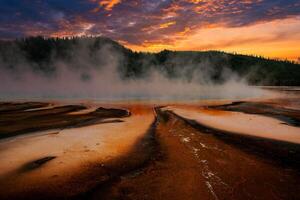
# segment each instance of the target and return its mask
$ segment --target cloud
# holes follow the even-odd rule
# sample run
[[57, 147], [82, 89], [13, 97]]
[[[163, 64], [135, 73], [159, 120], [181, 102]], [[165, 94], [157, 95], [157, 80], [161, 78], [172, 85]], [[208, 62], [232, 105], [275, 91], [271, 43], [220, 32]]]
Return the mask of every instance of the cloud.
[[162, 28], [167, 28], [177, 23], [175, 22], [177, 21], [173, 21], [165, 23], [159, 25], [159, 28], [164, 29]]
[[[104, 7], [105, 10], [110, 11], [114, 8], [113, 7], [122, 2], [120, 1], [122, 0], [101, 0], [98, 2], [99, 6]], [[94, 2], [97, 0], [93, 0]]]
[[[10, 0], [5, 0], [0, 2], [0, 38], [6, 39], [34, 35], [57, 36], [102, 35], [116, 40], [125, 42], [133, 46], [142, 46], [159, 43], [164, 46], [173, 45], [177, 41], [188, 37], [199, 30], [211, 27], [217, 27], [228, 28], [232, 27], [241, 28], [257, 24], [270, 22], [278, 19], [297, 18], [300, 14], [300, 4], [299, 0], [195, 0], [159, 0], [155, 1], [143, 0], [82, 0], [72, 1], [72, 5], [66, 0], [33, 0], [29, 3], [24, 1]], [[255, 34], [259, 37], [260, 33], [259, 31]]]

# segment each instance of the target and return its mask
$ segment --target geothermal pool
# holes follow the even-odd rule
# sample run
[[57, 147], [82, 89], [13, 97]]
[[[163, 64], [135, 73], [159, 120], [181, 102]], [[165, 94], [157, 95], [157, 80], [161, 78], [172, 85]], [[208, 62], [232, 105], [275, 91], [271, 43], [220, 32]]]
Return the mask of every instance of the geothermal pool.
[[300, 181], [299, 171], [300, 147], [300, 93], [296, 90], [281, 88], [271, 97], [182, 101], [128, 101], [102, 102], [89, 100], [51, 101], [13, 101], [0, 103], [0, 199], [173, 199], [299, 199]]

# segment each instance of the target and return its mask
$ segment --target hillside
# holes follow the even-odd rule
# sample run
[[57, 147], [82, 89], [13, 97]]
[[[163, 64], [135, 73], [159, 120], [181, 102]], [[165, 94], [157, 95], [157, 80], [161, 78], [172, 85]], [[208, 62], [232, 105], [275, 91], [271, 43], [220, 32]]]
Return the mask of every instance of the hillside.
[[[225, 81], [233, 74], [238, 77], [246, 80], [249, 84], [256, 85], [282, 85], [293, 86], [300, 85], [300, 64], [293, 63], [288, 61], [282, 61], [250, 56], [240, 55], [214, 51], [197, 52], [185, 51], [173, 51], [165, 50], [158, 53], [135, 52], [124, 47], [111, 39], [100, 37], [49, 38], [37, 37], [29, 37], [31, 38], [20, 39], [12, 41], [0, 41], [0, 69], [12, 71], [17, 74], [22, 74], [26, 70], [30, 69], [37, 73], [42, 74], [48, 77], [54, 76], [60, 65], [57, 63], [63, 63], [73, 70], [89, 68], [97, 69], [105, 66], [116, 65], [120, 74], [123, 79], [133, 78], [137, 79], [146, 77], [151, 71], [156, 70], [160, 73], [169, 78], [178, 78], [186, 80], [197, 79], [198, 74], [203, 74], [198, 83], [205, 82], [221, 83]], [[89, 80], [90, 76], [87, 72], [81, 76], [83, 80]]]

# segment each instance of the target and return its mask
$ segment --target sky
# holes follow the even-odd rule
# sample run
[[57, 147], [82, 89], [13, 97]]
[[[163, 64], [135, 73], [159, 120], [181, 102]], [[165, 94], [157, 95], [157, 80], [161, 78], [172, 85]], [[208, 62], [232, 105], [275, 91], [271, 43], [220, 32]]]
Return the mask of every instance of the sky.
[[156, 52], [164, 49], [177, 50], [218, 50], [283, 59], [287, 59], [300, 62], [300, 0], [169, 0], [0, 0], [0, 39], [11, 39], [39, 35], [49, 37], [90, 36], [103, 36], [111, 38], [136, 51], [147, 51]]

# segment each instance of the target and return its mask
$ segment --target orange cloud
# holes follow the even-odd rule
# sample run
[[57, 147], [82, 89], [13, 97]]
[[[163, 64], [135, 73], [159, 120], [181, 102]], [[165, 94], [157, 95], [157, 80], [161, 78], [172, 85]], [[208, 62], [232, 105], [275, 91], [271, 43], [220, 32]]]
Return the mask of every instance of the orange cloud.
[[188, 26], [183, 31], [168, 35], [168, 42], [161, 38], [161, 40], [147, 41], [139, 45], [124, 44], [128, 47], [138, 51], [147, 51], [156, 52], [164, 49], [177, 50], [218, 50], [230, 52], [235, 52], [244, 54], [257, 55], [273, 58], [287, 59], [297, 61], [300, 56], [300, 27], [300, 22], [297, 17], [296, 19], [291, 18], [289, 19], [278, 20], [242, 27], [224, 27], [211, 24], [203, 27], [190, 29]]
[[197, 4], [201, 2], [203, 2], [203, 0], [188, 0], [188, 2], [192, 3]]
[[172, 21], [170, 22], [164, 23], [159, 25], [159, 28], [162, 29], [167, 28], [177, 23], [175, 22], [177, 21]]
[[[17, 9], [10, 12], [10, 8], [3, 14], [4, 18], [0, 22], [0, 37], [9, 38], [38, 35], [63, 37], [68, 36], [93, 35], [102, 35], [121, 42], [127, 46], [136, 50], [157, 51], [167, 48], [174, 50], [216, 50], [235, 51], [240, 53], [255, 54], [273, 57], [296, 59], [300, 51], [300, 17], [299, 12], [300, 4], [295, 0], [278, 1], [266, 0], [179, 0], [175, 1], [165, 0], [150, 1], [144, 0], [81, 0], [69, 5], [72, 9], [61, 10], [49, 4], [44, 4], [42, 8], [37, 5], [20, 4]], [[36, 13], [17, 13], [25, 6], [31, 9], [24, 9]], [[14, 13], [14, 23], [7, 17], [10, 13]], [[62, 0], [58, 2], [67, 2], [67, 0]]]
[[121, 3], [121, 0], [101, 0], [103, 1], [99, 2], [99, 5], [103, 6], [105, 9], [109, 11], [112, 10], [113, 7], [118, 4]]
[[163, 40], [149, 41], [145, 40], [141, 45], [133, 45], [126, 42], [120, 42], [124, 45], [129, 48], [134, 50], [135, 51], [146, 51], [144, 50], [151, 52], [158, 52], [164, 49], [171, 49], [173, 48], [173, 44], [169, 43], [167, 43], [164, 41]]
[[191, 28], [189, 27], [184, 27], [186, 28], [182, 31], [178, 33], [176, 33], [180, 36], [184, 36], [191, 31]]
[[176, 21], [170, 21], [172, 22], [161, 23], [163, 24], [158, 24], [147, 27], [141, 29], [142, 31], [148, 34], [151, 34], [160, 30], [168, 28], [171, 26], [176, 24]]

